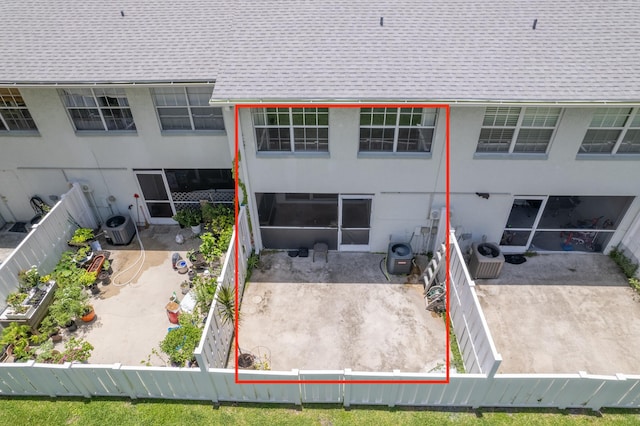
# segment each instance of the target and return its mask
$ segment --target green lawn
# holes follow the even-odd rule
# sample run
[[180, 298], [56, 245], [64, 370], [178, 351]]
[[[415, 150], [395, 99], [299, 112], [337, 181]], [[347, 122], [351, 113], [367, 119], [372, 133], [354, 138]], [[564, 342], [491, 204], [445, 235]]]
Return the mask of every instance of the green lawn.
[[565, 410], [559, 411], [526, 410], [509, 412], [488, 410], [475, 412], [467, 410], [450, 411], [379, 407], [354, 407], [347, 411], [339, 405], [315, 405], [302, 408], [287, 406], [256, 404], [226, 404], [216, 408], [212, 404], [199, 402], [179, 402], [152, 400], [133, 402], [129, 401], [102, 399], [84, 400], [80, 399], [12, 398], [0, 398], [0, 417], [3, 425], [86, 425], [182, 425], [186, 424], [279, 425], [341, 425], [345, 424], [370, 425], [424, 425], [428, 424], [485, 425], [583, 425], [598, 424], [631, 425], [640, 424], [640, 410], [604, 410], [601, 415], [588, 411]]

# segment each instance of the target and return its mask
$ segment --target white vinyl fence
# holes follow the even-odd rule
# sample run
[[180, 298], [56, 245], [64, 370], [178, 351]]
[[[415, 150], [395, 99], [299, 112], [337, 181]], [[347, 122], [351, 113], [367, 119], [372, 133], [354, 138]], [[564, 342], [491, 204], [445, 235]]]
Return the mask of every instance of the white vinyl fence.
[[[240, 381], [294, 381], [280, 384], [237, 383], [234, 369], [210, 368], [227, 360], [231, 333], [225, 327], [221, 333], [215, 329], [218, 319], [215, 310], [211, 311], [197, 355], [200, 368], [186, 368], [82, 364], [38, 364], [31, 361], [24, 363], [0, 364], [0, 396], [99, 397], [103, 396], [114, 397], [201, 400], [219, 402], [283, 403], [288, 404], [335, 403], [347, 406], [356, 405], [458, 407], [508, 407], [587, 408], [597, 410], [603, 407], [636, 408], [640, 407], [640, 375], [599, 376], [585, 373], [548, 375], [536, 374], [494, 374], [500, 361], [478, 304], [473, 282], [469, 277], [454, 235], [450, 234], [451, 316], [469, 374], [450, 373], [448, 384], [416, 384], [411, 381], [444, 381], [447, 377], [441, 373], [359, 372], [348, 370], [314, 371], [295, 370], [287, 371], [239, 370]], [[243, 208], [236, 231], [239, 243], [239, 285], [243, 288], [248, 257], [251, 253], [251, 241], [246, 222], [246, 213]], [[218, 285], [234, 285], [235, 234]], [[353, 383], [353, 381], [372, 381], [376, 380], [407, 382], [403, 383]], [[335, 381], [339, 383], [308, 383], [308, 381]]]
[[242, 206], [238, 216], [238, 227], [234, 229], [230, 244], [225, 256], [225, 260], [218, 280], [217, 289], [208, 316], [200, 343], [195, 352], [195, 356], [199, 366], [204, 370], [211, 368], [225, 368], [229, 353], [234, 330], [233, 324], [223, 322], [216, 303], [219, 290], [222, 286], [229, 287], [235, 287], [236, 246], [238, 249], [238, 296], [240, 301], [244, 290], [247, 269], [248, 259], [252, 252], [251, 239], [248, 224], [246, 208]]
[[29, 362], [22, 364], [8, 364], [0, 366], [0, 396], [42, 396], [113, 397], [204, 400], [216, 403], [226, 401], [240, 402], [300, 404], [317, 403], [338, 403], [346, 406], [359, 405], [467, 407], [471, 408], [490, 407], [588, 408], [597, 410], [603, 407], [637, 408], [640, 403], [640, 376], [597, 376], [584, 373], [559, 375], [497, 375], [492, 378], [477, 374], [451, 374], [449, 384], [354, 384], [348, 382], [355, 380], [444, 380], [443, 374], [352, 372], [348, 370], [330, 371], [293, 371], [287, 372], [240, 370], [239, 375], [241, 381], [259, 381], [340, 380], [335, 384], [295, 383], [291, 384], [239, 384], [235, 382], [235, 371], [228, 369], [211, 369], [205, 370], [184, 368], [78, 364], [51, 365]]
[[69, 191], [62, 196], [60, 201], [49, 211], [10, 255], [0, 265], [0, 305], [4, 305], [4, 301], [9, 293], [16, 290], [18, 286], [17, 277], [19, 271], [28, 269], [33, 265], [37, 266], [41, 274], [48, 273], [54, 268], [63, 252], [68, 249], [67, 242], [77, 228], [76, 223], [83, 227], [94, 229], [98, 224], [93, 213], [79, 184], [74, 183]]
[[449, 237], [449, 266], [450, 280], [449, 289], [450, 317], [465, 366], [465, 370], [469, 373], [487, 374], [490, 378], [496, 373], [502, 359], [496, 348], [477, 296], [474, 283], [470, 276], [454, 233], [452, 230]]

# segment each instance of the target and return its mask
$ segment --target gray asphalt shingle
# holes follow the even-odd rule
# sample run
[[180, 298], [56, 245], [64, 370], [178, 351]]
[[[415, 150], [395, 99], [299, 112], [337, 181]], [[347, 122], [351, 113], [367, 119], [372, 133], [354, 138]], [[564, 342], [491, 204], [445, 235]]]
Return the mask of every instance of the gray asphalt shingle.
[[[27, 0], [15, 3], [3, 2], [0, 6], [5, 28], [0, 37], [4, 59], [0, 64], [0, 82], [124, 82], [217, 80], [214, 98], [241, 100], [337, 99], [414, 100], [479, 100], [640, 101], [640, 55], [636, 44], [640, 38], [640, 1], [634, 0], [527, 0], [395, 0], [268, 0], [100, 1]], [[535, 18], [538, 27], [531, 29]]]

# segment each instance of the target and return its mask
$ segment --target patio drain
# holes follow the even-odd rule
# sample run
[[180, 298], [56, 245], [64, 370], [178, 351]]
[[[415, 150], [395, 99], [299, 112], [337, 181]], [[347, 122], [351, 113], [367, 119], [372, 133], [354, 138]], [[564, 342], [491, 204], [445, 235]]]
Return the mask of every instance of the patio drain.
[[252, 298], [252, 302], [256, 304], [258, 304], [262, 302], [263, 300], [264, 299], [260, 296], [255, 296]]

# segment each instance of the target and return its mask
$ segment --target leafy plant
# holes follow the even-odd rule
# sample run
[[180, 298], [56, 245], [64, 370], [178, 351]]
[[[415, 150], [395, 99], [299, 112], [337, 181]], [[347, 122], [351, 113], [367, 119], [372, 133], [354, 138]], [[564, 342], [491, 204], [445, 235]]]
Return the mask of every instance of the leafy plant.
[[91, 248], [88, 246], [83, 246], [78, 249], [74, 258], [75, 263], [81, 263], [85, 261], [89, 257], [91, 252]]
[[29, 270], [23, 270], [19, 271], [18, 275], [18, 279], [19, 287], [20, 291], [27, 292], [38, 285], [40, 281], [40, 276], [36, 266], [32, 266]]
[[233, 226], [235, 221], [233, 210], [225, 205], [219, 204], [212, 205], [208, 203], [204, 203], [202, 206], [202, 212], [203, 220], [206, 229], [210, 231], [215, 236], [219, 236], [222, 232], [224, 230]]
[[71, 239], [71, 242], [75, 244], [80, 244], [87, 243], [85, 242], [92, 239], [95, 237], [94, 234], [93, 230], [88, 228], [78, 228], [74, 233], [74, 234]]
[[7, 296], [6, 301], [11, 307], [15, 313], [25, 313], [29, 307], [22, 304], [28, 296], [27, 294], [22, 292], [17, 291], [11, 293]]
[[110, 269], [111, 265], [109, 260], [107, 259], [105, 259], [102, 266], [102, 270], [104, 271], [108, 271]]
[[[220, 287], [217, 297], [217, 303], [218, 311], [221, 317], [223, 324], [234, 324], [236, 316], [235, 294], [235, 286], [226, 286]], [[238, 321], [240, 321], [240, 312], [238, 312]]]
[[634, 262], [624, 254], [624, 252], [617, 246], [610, 251], [609, 255], [614, 262], [618, 265], [627, 278], [633, 278], [639, 267], [639, 265]]
[[187, 207], [181, 210], [177, 211], [175, 216], [171, 217], [176, 221], [183, 226], [196, 226], [200, 224], [202, 220], [202, 214], [200, 208]]
[[60, 326], [65, 326], [70, 323], [73, 319], [82, 315], [87, 305], [88, 295], [77, 281], [68, 283], [58, 288], [54, 295], [53, 301], [49, 309], [50, 314], [53, 318], [56, 324]]
[[54, 349], [54, 343], [50, 340], [46, 340], [48, 341], [43, 342], [36, 354], [35, 361], [39, 363], [60, 363], [62, 355], [59, 351]]
[[65, 350], [61, 354], [60, 358], [59, 363], [70, 362], [86, 362], [89, 358], [94, 347], [88, 342], [84, 340], [79, 338], [71, 337], [65, 344]]
[[84, 287], [88, 287], [94, 284], [96, 280], [98, 271], [91, 272], [85, 271], [79, 275], [78, 279], [78, 283]]
[[206, 314], [209, 310], [213, 301], [213, 300], [217, 286], [217, 277], [211, 276], [197, 275], [193, 280], [193, 287], [196, 300], [199, 309], [201, 313]]
[[194, 360], [193, 353], [198, 345], [202, 334], [201, 329], [196, 325], [197, 323], [195, 316], [187, 313], [181, 313], [179, 317], [179, 326], [171, 329], [160, 343], [160, 348], [169, 358], [172, 363], [178, 366], [184, 366], [186, 362]]
[[16, 360], [21, 360], [28, 359], [31, 355], [31, 350], [28, 349], [29, 343], [29, 338], [31, 333], [31, 329], [29, 325], [13, 322], [9, 324], [9, 326], [5, 327], [0, 338], [0, 345], [11, 345], [13, 348], [13, 353]]
[[41, 322], [38, 328], [39, 334], [31, 335], [31, 341], [37, 344], [45, 342], [53, 335], [57, 334], [59, 331], [59, 327], [56, 323], [51, 315], [47, 315]]

